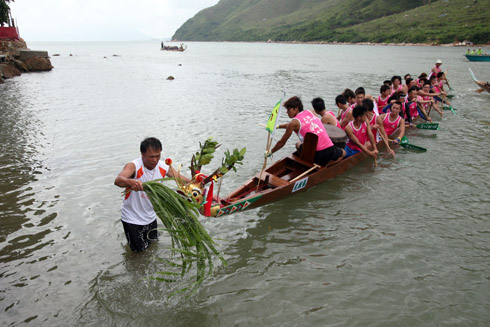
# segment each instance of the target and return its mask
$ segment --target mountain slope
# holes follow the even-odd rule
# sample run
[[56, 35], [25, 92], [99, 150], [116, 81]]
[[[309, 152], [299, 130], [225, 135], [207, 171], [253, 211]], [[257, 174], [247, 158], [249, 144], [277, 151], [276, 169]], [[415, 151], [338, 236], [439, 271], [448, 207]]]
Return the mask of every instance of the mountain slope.
[[203, 10], [190, 19], [179, 28], [173, 37], [174, 40], [191, 41], [266, 41], [270, 39], [276, 41], [328, 41], [351, 42], [425, 42], [446, 43], [466, 39], [480, 43], [488, 43], [490, 36], [490, 0], [442, 0], [438, 1], [422, 0], [405, 0], [401, 1], [387, 0], [221, 0], [217, 5]]

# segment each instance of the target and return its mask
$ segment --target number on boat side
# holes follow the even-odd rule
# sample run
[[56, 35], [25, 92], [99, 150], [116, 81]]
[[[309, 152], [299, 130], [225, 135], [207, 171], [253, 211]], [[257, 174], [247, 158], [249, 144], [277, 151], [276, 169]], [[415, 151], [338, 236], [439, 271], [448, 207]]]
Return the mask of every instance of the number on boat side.
[[295, 192], [302, 189], [306, 186], [308, 179], [308, 177], [305, 178], [296, 182], [293, 188], [292, 192]]

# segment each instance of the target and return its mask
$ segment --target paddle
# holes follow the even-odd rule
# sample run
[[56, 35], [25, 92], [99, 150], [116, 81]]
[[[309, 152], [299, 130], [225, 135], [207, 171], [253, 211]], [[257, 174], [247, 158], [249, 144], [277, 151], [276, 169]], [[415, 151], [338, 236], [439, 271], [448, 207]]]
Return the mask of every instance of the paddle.
[[444, 107], [443, 105], [443, 110], [451, 110], [454, 115], [456, 115], [456, 111], [454, 111], [458, 109], [451, 107], [453, 106], [449, 106], [445, 105]]
[[415, 127], [419, 129], [434, 130], [439, 130], [439, 123], [423, 123], [415, 125]]
[[407, 149], [413, 150], [417, 150], [422, 152], [426, 152], [427, 150], [428, 149], [418, 146], [414, 145], [409, 143], [409, 141], [407, 137], [403, 136], [400, 143], [401, 146]]
[[[448, 106], [447, 103], [447, 97], [443, 94], [442, 93], [443, 105], [443, 109], [446, 109], [447, 106], [448, 108], [448, 109], [452, 111], [453, 115], [456, 115], [456, 113], [454, 109], [451, 105]], [[444, 106], [445, 104], [446, 106], [446, 107]]]

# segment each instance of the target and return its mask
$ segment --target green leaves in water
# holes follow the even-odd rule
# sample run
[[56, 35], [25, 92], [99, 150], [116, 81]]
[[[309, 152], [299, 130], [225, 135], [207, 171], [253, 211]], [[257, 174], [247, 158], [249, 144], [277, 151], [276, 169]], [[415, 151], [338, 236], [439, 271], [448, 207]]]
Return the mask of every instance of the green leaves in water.
[[164, 259], [160, 259], [173, 267], [180, 268], [180, 273], [170, 272], [158, 272], [159, 277], [154, 277], [154, 279], [165, 282], [176, 282], [175, 277], [179, 276], [183, 277], [186, 273], [190, 271], [194, 264], [196, 269], [195, 279], [188, 281], [185, 287], [174, 292], [170, 296], [180, 293], [189, 292], [189, 296], [195, 291], [203, 281], [207, 275], [211, 274], [213, 270], [212, 254], [216, 255], [226, 266], [226, 261], [214, 246], [214, 242], [198, 220], [199, 214], [199, 205], [189, 201], [171, 189], [158, 181], [167, 180], [171, 178], [165, 178], [160, 180], [151, 181], [143, 183], [143, 188], [153, 206], [154, 210], [165, 227], [164, 230], [168, 232], [172, 241], [172, 253], [180, 255], [180, 262], [178, 263]]

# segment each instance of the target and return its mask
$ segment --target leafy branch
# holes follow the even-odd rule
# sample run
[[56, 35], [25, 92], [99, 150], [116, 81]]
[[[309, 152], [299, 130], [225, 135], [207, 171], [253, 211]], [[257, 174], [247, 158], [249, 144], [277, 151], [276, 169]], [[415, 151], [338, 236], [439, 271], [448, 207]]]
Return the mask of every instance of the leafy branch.
[[246, 152], [246, 148], [242, 148], [240, 151], [235, 148], [232, 153], [227, 149], [225, 153], [225, 158], [222, 159], [222, 166], [214, 171], [210, 176], [203, 180], [204, 185], [216, 176], [219, 178], [231, 170], [236, 171], [236, 164], [242, 165], [243, 163], [244, 156]]
[[[180, 293], [187, 292], [189, 296], [194, 292], [203, 281], [207, 275], [211, 274], [213, 270], [212, 254], [216, 255], [226, 266], [226, 261], [214, 246], [215, 243], [198, 220], [199, 214], [199, 205], [180, 195], [172, 189], [159, 182], [171, 179], [166, 177], [165, 179], [156, 180], [143, 183], [143, 188], [149, 199], [157, 215], [165, 227], [165, 231], [170, 235], [172, 242], [172, 254], [180, 254], [180, 264], [166, 259], [161, 259], [171, 266], [180, 268], [180, 273], [166, 271], [157, 273], [161, 276], [152, 278], [154, 279], [166, 282], [175, 282], [178, 280], [171, 278], [179, 275], [182, 277], [191, 269], [194, 262], [196, 266], [195, 279], [190, 280], [186, 286], [174, 292], [170, 296]], [[209, 269], [206, 275], [206, 268]]]
[[191, 160], [191, 175], [194, 176], [196, 171], [200, 171], [203, 165], [209, 164], [214, 157], [214, 151], [221, 145], [217, 143], [219, 142], [212, 141], [212, 137], [210, 137], [202, 144], [200, 141], [200, 151], [196, 152], [193, 156]]

